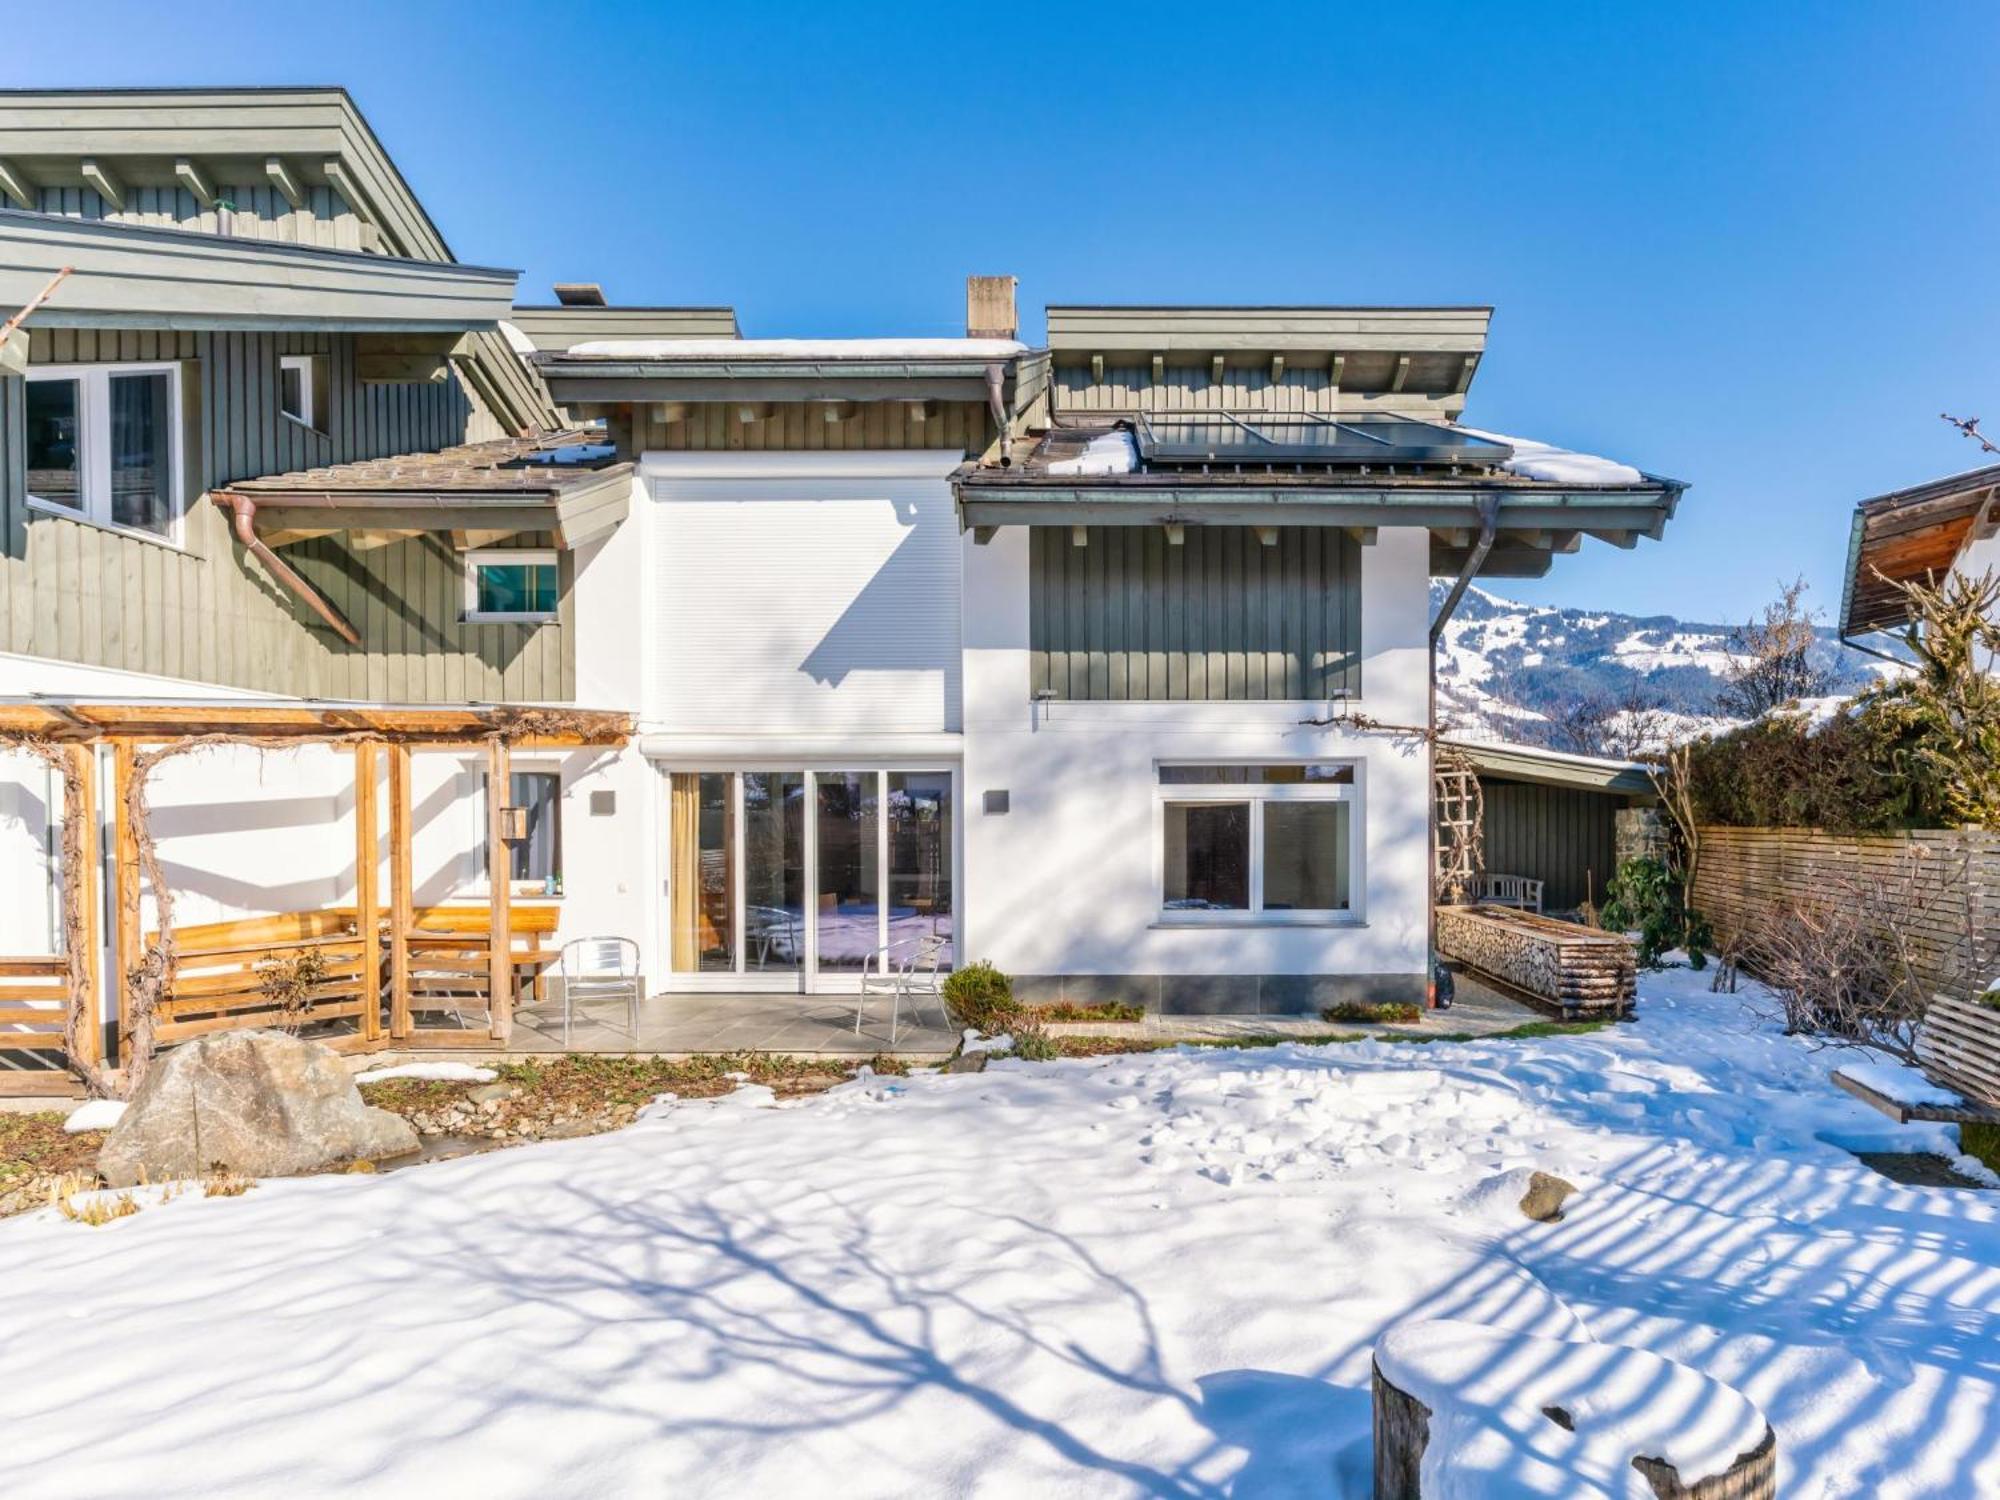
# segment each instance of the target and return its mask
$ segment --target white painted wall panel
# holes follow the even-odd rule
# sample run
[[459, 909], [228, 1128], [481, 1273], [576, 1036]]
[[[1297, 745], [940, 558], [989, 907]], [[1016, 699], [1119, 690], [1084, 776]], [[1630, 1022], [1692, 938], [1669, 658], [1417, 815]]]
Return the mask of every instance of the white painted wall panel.
[[947, 474], [956, 454], [689, 454], [699, 465], [675, 466], [668, 455], [649, 455], [653, 667], [645, 718], [678, 734], [802, 735], [948, 732], [960, 723], [959, 607], [961, 543]]

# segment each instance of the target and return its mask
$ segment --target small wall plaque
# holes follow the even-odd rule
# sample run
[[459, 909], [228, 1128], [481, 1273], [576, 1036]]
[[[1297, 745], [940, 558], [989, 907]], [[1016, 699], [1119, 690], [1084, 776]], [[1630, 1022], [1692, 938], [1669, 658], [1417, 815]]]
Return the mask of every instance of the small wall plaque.
[[589, 812], [591, 816], [610, 816], [615, 814], [616, 802], [614, 789], [592, 790], [589, 795]]
[[990, 789], [984, 791], [982, 795], [983, 812], [988, 815], [1003, 815], [1008, 813], [1010, 805], [1010, 792], [1005, 789]]

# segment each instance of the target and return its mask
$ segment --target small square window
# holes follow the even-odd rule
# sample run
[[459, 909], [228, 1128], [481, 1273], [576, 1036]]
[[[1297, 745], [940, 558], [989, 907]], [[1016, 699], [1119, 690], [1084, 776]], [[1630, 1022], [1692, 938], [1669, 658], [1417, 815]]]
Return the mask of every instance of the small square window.
[[296, 421], [310, 425], [312, 417], [312, 382], [311, 361], [309, 356], [287, 356], [280, 359], [280, 407], [284, 415]]
[[555, 618], [559, 601], [559, 567], [554, 552], [488, 552], [467, 555], [467, 614], [472, 619], [543, 620]]

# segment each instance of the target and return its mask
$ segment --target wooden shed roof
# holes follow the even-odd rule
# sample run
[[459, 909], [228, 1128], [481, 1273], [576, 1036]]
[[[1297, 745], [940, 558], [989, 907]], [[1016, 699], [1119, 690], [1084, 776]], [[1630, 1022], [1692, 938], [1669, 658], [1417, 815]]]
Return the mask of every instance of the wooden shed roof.
[[1443, 742], [1464, 755], [1482, 777], [1588, 790], [1614, 795], [1648, 797], [1658, 795], [1645, 763], [1558, 751], [1538, 746], [1450, 737]]
[[1970, 543], [2000, 528], [2000, 464], [1955, 475], [1861, 501], [1853, 514], [1839, 630], [1845, 636], [1901, 626], [1909, 619], [1908, 604], [1894, 583], [1944, 578]]

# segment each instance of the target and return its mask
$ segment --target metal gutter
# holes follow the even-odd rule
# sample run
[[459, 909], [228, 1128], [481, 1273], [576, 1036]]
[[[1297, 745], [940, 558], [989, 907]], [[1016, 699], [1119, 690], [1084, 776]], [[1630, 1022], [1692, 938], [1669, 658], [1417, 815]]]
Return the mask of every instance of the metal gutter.
[[[1430, 626], [1430, 642], [1434, 648], [1456, 608], [1491, 550], [1497, 534], [1500, 503], [1498, 496], [1481, 496], [1478, 502], [1480, 533], [1457, 577]], [[1433, 700], [1435, 692], [1435, 670], [1433, 653]], [[1433, 705], [1433, 728], [1435, 728], [1435, 714]]]
[[257, 500], [248, 495], [224, 491], [213, 492], [214, 499], [232, 512], [235, 535], [244, 547], [259, 559], [273, 576], [303, 600], [350, 645], [360, 647], [361, 639], [356, 629], [337, 608], [285, 562], [259, 537], [255, 529]]

